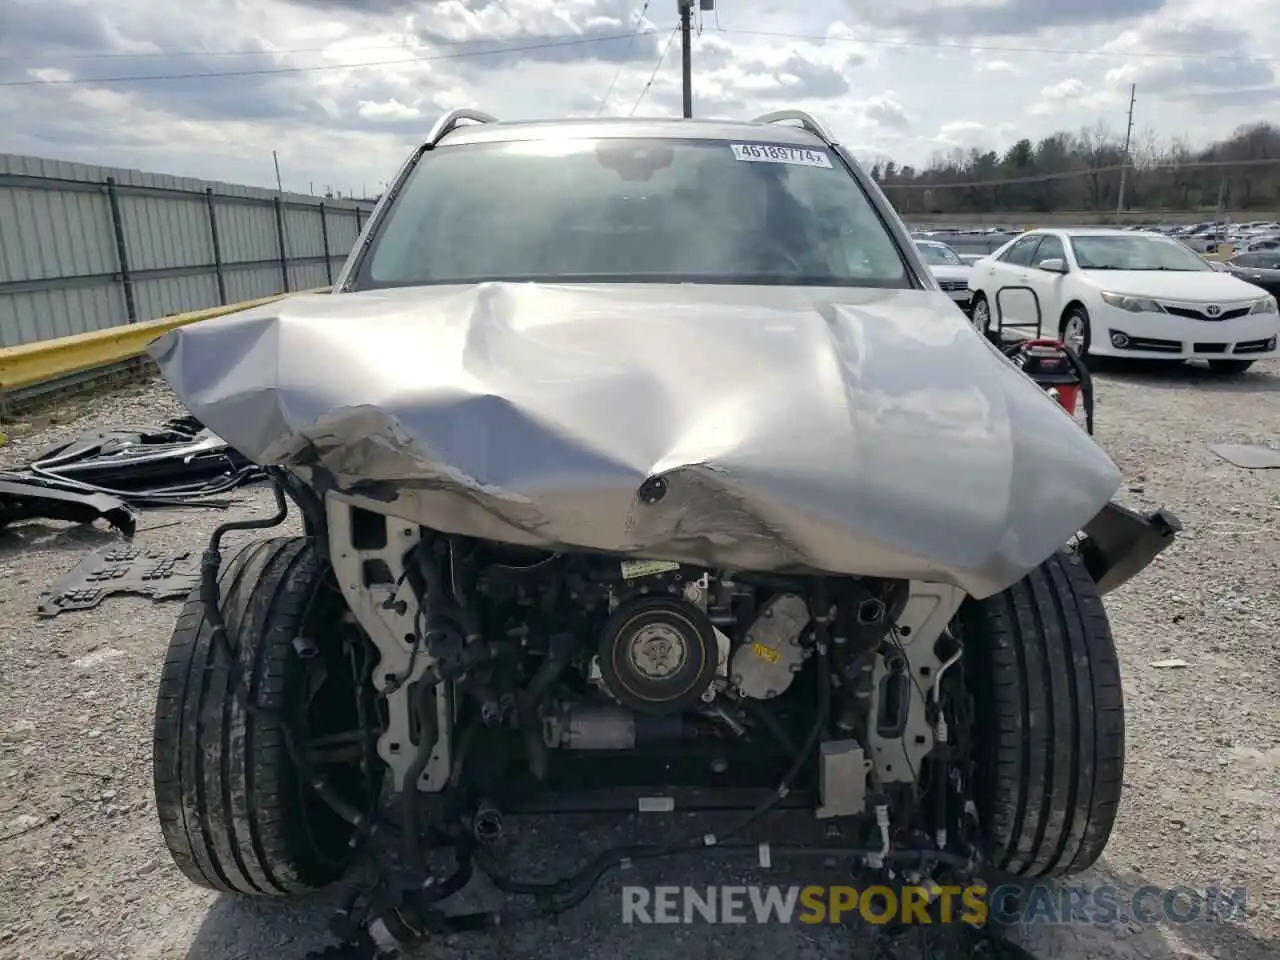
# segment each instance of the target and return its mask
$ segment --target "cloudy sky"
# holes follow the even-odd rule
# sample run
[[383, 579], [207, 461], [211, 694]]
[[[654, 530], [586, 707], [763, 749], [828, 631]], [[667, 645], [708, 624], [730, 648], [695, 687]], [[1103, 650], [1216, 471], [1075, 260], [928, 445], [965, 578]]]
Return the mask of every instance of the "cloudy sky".
[[[272, 149], [278, 150], [286, 190], [376, 191], [442, 110], [471, 105], [510, 119], [578, 115], [678, 115], [680, 108], [679, 47], [668, 43], [678, 18], [675, 0], [351, 0], [0, 0], [0, 151], [262, 185], [273, 184]], [[1130, 83], [1137, 83], [1136, 130], [1201, 143], [1258, 118], [1280, 120], [1280, 62], [1272, 42], [1280, 33], [1280, 2], [1261, 0], [720, 0], [717, 12], [701, 14], [693, 48], [696, 115], [746, 117], [785, 106], [804, 107], [824, 119], [864, 160], [884, 155], [914, 165], [957, 146], [1003, 147], [1014, 139], [1101, 123], [1123, 132]]]

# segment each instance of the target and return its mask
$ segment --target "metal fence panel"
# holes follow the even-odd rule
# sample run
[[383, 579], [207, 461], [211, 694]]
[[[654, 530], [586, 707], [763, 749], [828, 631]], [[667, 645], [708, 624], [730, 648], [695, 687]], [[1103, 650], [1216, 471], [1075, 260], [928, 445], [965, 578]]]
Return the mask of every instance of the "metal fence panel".
[[290, 265], [290, 290], [305, 290], [328, 286], [332, 281], [328, 279], [322, 262], [317, 263]]
[[228, 304], [272, 295], [281, 291], [282, 284], [280, 270], [275, 266], [238, 268], [227, 271], [225, 278]]
[[115, 318], [124, 313], [124, 297], [119, 285], [38, 290], [0, 296], [0, 347], [13, 346], [108, 328], [116, 325]]
[[318, 209], [312, 210], [289, 208], [283, 211], [290, 258], [318, 258], [324, 255], [323, 239], [319, 220], [320, 214]]
[[368, 218], [367, 212], [362, 212], [359, 228], [355, 216], [333, 216], [331, 211], [328, 228], [331, 246], [336, 251], [342, 251], [342, 260], [354, 245], [360, 230]]
[[152, 319], [204, 309], [218, 303], [218, 291], [215, 277], [206, 274], [183, 277], [164, 277], [134, 282], [134, 295], [138, 313], [140, 318]]
[[106, 197], [82, 193], [55, 193], [46, 190], [14, 188], [0, 190], [0, 284], [86, 274], [110, 273], [114, 268], [115, 250]]
[[251, 187], [0, 153], [0, 347], [33, 342], [329, 284], [338, 273], [372, 207], [370, 203], [328, 199]]
[[119, 201], [130, 269], [137, 272], [185, 267], [205, 268], [214, 261], [206, 206], [203, 199], [173, 199], [160, 195], [149, 194], [141, 196], [122, 196]]

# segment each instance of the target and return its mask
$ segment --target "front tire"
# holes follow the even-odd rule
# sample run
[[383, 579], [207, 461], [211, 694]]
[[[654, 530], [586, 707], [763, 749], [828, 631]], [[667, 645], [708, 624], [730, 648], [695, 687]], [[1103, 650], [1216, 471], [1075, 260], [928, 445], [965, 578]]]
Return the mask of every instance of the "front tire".
[[1082, 306], [1074, 305], [1065, 312], [1060, 323], [1060, 335], [1064, 343], [1073, 349], [1081, 359], [1086, 361], [1090, 360], [1091, 334], [1091, 324], [1087, 310]]
[[976, 802], [992, 868], [1022, 878], [1049, 878], [1078, 874], [1096, 862], [1108, 842], [1117, 814], [1122, 790], [1125, 744], [1123, 699], [1115, 641], [1097, 587], [1077, 555], [1063, 549], [1006, 591], [984, 600], [968, 599], [960, 612], [969, 682], [974, 695], [974, 758], [976, 762]]
[[980, 292], [974, 294], [971, 305], [970, 314], [971, 319], [978, 332], [984, 336], [990, 336], [991, 317], [990, 306], [984, 294]]
[[[235, 691], [225, 652], [214, 642], [197, 590], [188, 598], [177, 621], [162, 674], [155, 714], [153, 768], [154, 788], [162, 834], [175, 863], [192, 882], [217, 891], [261, 897], [295, 895], [318, 889], [338, 879], [350, 864], [352, 827], [329, 808], [299, 776], [284, 739], [286, 723], [301, 751], [313, 737], [338, 734], [354, 723], [355, 693], [340, 643], [333, 643], [333, 624], [341, 620], [340, 596], [322, 583], [326, 570], [306, 538], [276, 538], [248, 543], [223, 565], [219, 575], [221, 611], [229, 642], [236, 653], [251, 712]], [[322, 771], [332, 788], [348, 802], [363, 807], [368, 801], [359, 765], [347, 761]], [[316, 642], [320, 652], [307, 659], [296, 653], [293, 641], [301, 636]], [[334, 680], [352, 695], [334, 695]]]

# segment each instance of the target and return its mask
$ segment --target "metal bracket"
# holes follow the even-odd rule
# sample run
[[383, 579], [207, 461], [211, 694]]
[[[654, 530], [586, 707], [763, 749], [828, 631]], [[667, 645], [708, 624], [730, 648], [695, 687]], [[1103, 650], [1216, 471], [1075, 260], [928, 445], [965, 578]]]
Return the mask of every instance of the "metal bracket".
[[[895, 625], [895, 634], [881, 646], [881, 654], [874, 657], [867, 736], [877, 784], [916, 782], [924, 760], [935, 746], [934, 730], [927, 712], [927, 691], [933, 684], [942, 665], [935, 651], [935, 645], [965, 599], [965, 592], [950, 585], [912, 580], [910, 596]], [[898, 731], [881, 731], [878, 724], [886, 681], [894, 672], [888, 659], [889, 655], [904, 662], [899, 666], [906, 690], [905, 725]]]
[[436, 122], [431, 129], [425, 144], [430, 148], [434, 147], [446, 136], [460, 126], [460, 122], [465, 120], [480, 124], [500, 122], [497, 118], [486, 113], [466, 108], [460, 108], [449, 111]]
[[[396, 688], [386, 696], [387, 724], [377, 743], [378, 753], [394, 773], [396, 790], [442, 791], [449, 777], [452, 763], [452, 699], [448, 687], [442, 686], [434, 693], [439, 736], [428, 763], [415, 786], [406, 780], [413, 765], [416, 742], [410, 715], [410, 692], [435, 662], [424, 650], [414, 657], [414, 648], [420, 640], [416, 633], [417, 601], [406, 582], [406, 557], [418, 543], [421, 534], [417, 526], [386, 514], [376, 514], [356, 498], [330, 490], [325, 499], [330, 556], [337, 583], [354, 617], [381, 655], [371, 681], [379, 691]], [[367, 546], [358, 546], [353, 517], [361, 509], [382, 524], [381, 536]], [[367, 570], [380, 567], [383, 576], [373, 582], [367, 577]]]
[[769, 113], [756, 118], [751, 122], [769, 124], [787, 122], [798, 122], [802, 128], [819, 137], [828, 146], [834, 148], [838, 146], [837, 142], [828, 129], [810, 114], [801, 110], [787, 109]]

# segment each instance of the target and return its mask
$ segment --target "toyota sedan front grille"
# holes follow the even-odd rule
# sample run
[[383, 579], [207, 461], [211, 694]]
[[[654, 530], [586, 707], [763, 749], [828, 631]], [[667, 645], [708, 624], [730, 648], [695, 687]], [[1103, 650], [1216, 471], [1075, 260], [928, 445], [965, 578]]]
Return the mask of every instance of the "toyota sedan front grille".
[[1229, 320], [1248, 315], [1250, 307], [1244, 307], [1221, 311], [1218, 315], [1212, 316], [1200, 309], [1176, 306], [1169, 304], [1162, 304], [1165, 311], [1172, 315], [1196, 320], [1213, 322]]

